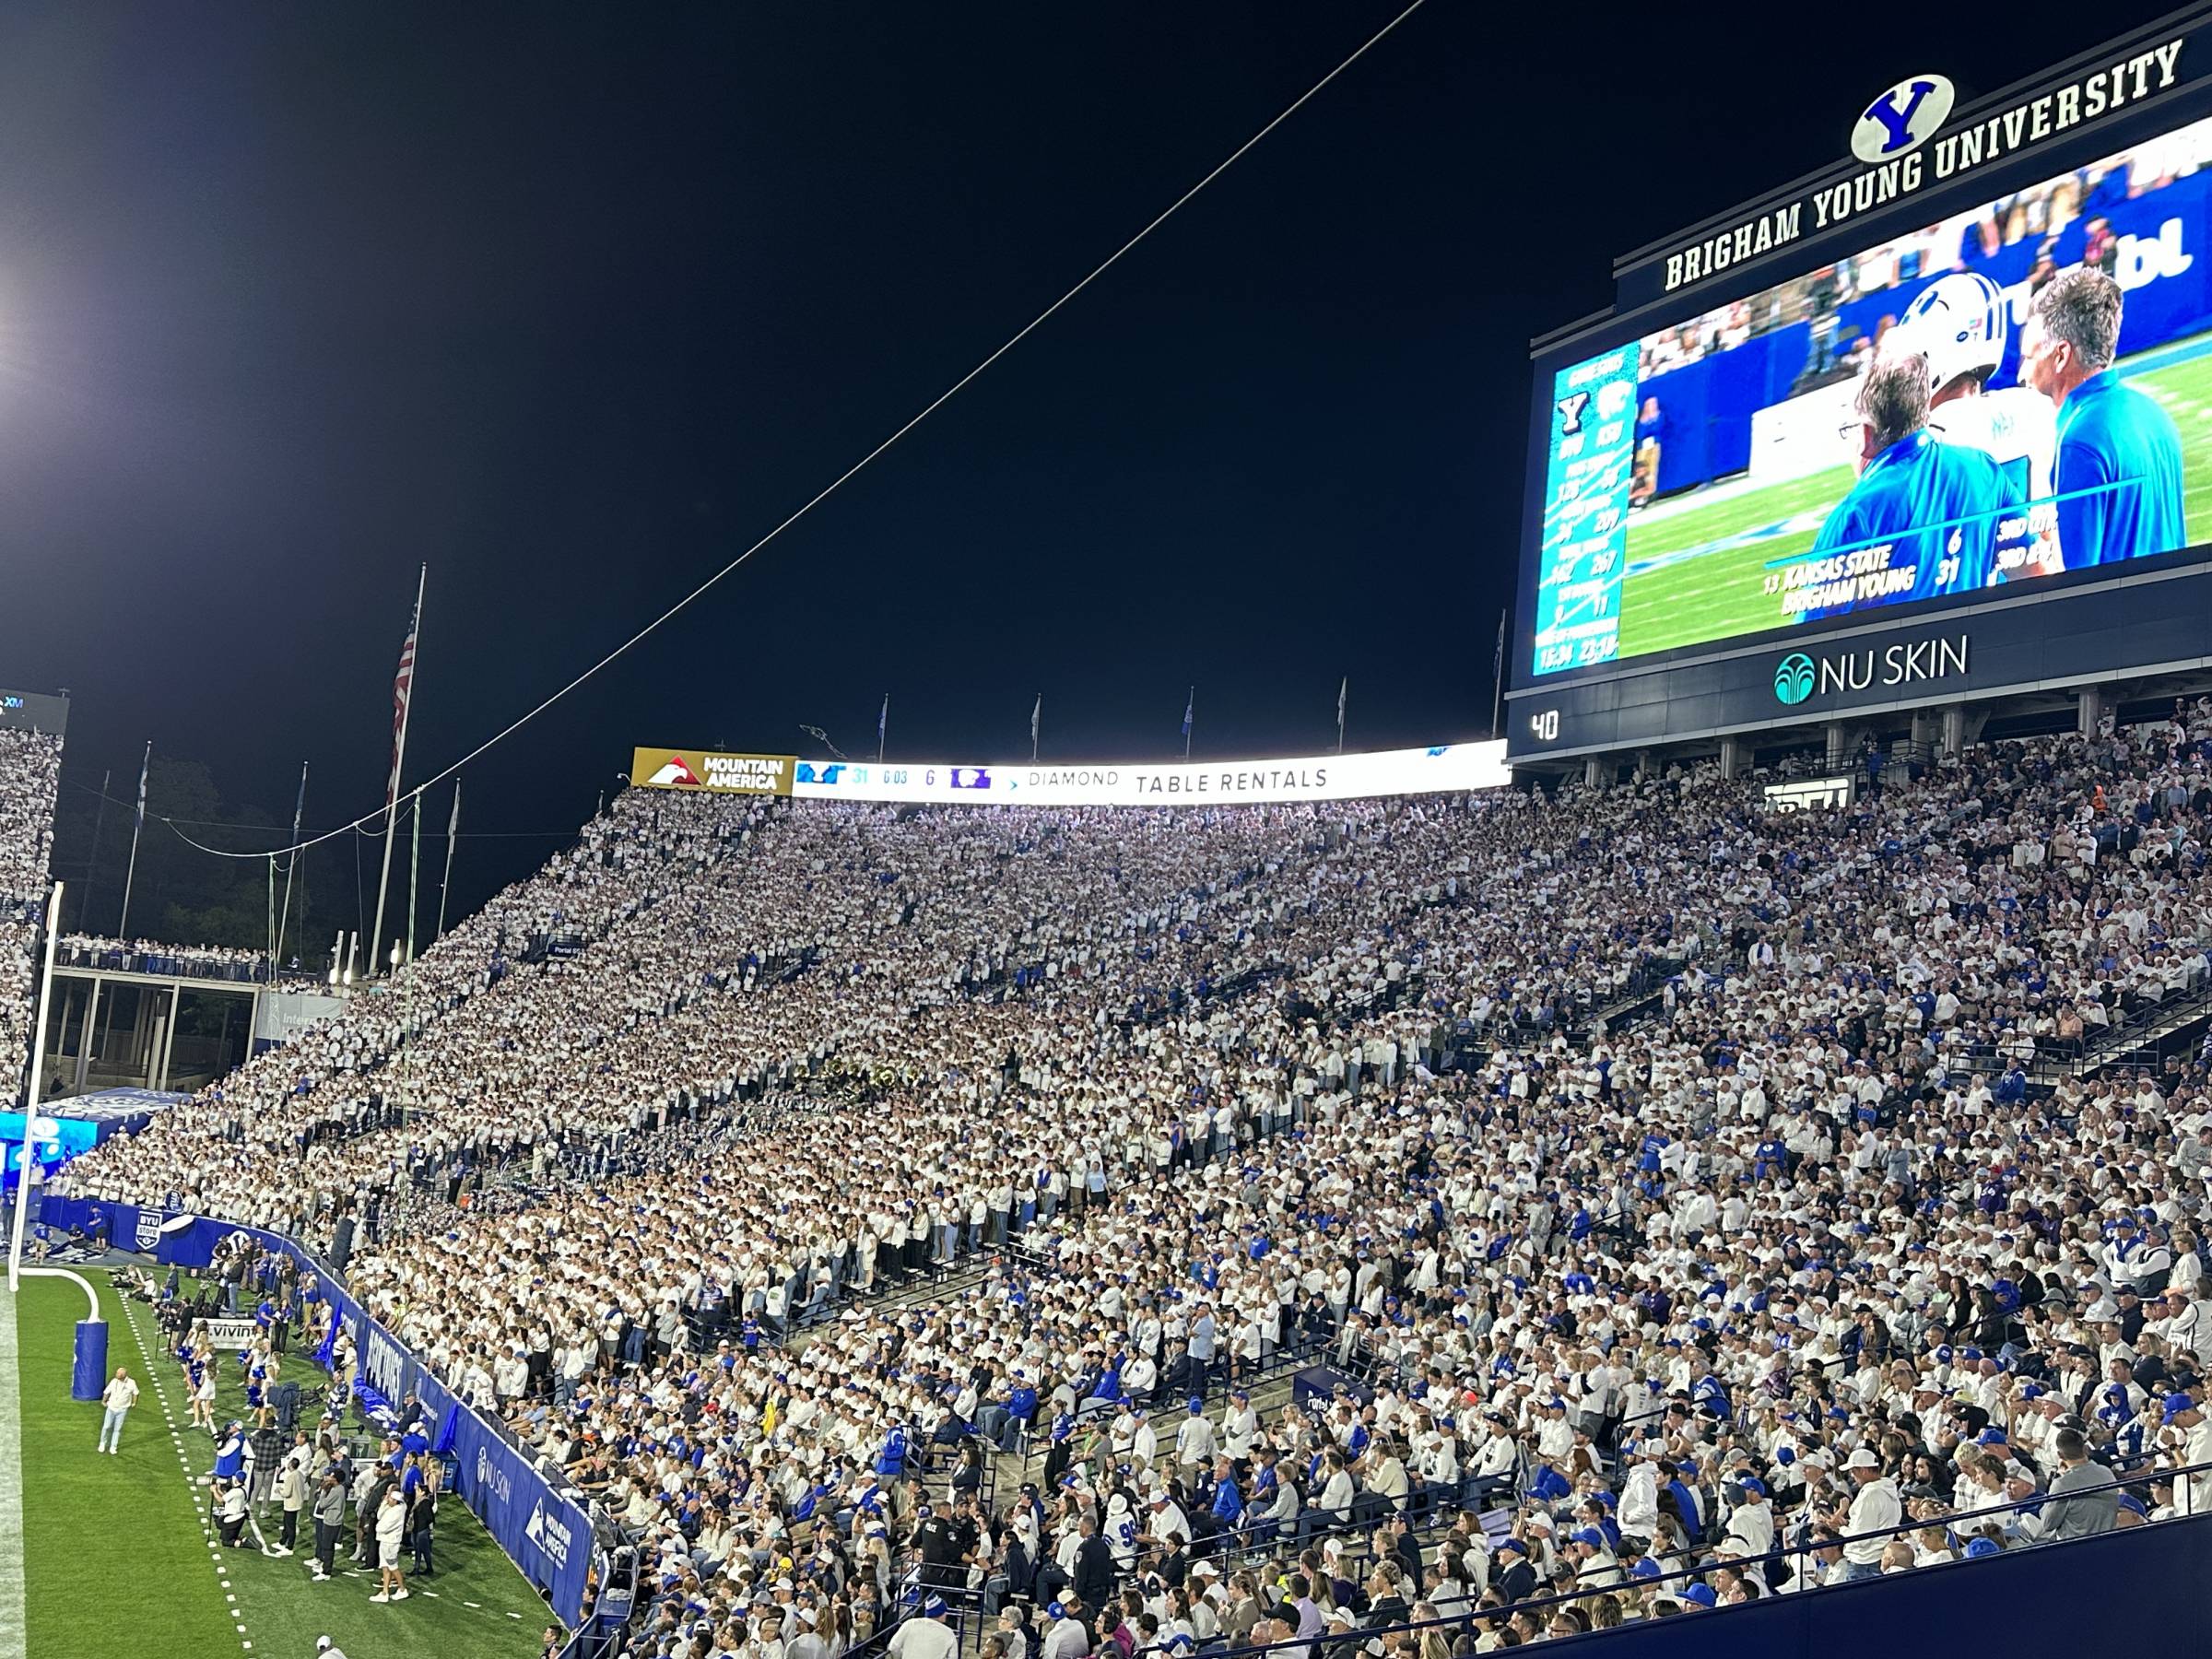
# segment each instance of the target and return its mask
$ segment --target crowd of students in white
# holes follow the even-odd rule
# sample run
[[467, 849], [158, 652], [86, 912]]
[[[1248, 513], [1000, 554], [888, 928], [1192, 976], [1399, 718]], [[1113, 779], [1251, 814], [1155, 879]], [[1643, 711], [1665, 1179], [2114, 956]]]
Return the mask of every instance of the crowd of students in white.
[[[911, 811], [627, 792], [559, 858], [324, 1027], [65, 1171], [63, 1192], [172, 1205], [325, 1241], [340, 1217], [360, 1222], [350, 1287], [426, 1363], [588, 1491], [643, 1554], [656, 1652], [830, 1659], [890, 1614], [907, 1567], [985, 1595], [1002, 1659], [1406, 1630], [1382, 1645], [1431, 1659], [2125, 1526], [2212, 1503], [2205, 1382], [2212, 1315], [2201, 1291], [2212, 1106], [2196, 1064], [2122, 1077], [2069, 1065], [2111, 1028], [2206, 985], [2211, 707], [2110, 735], [1986, 745], [1842, 811], [1768, 817], [1754, 786], [1680, 772], [1605, 791], [1228, 809]], [[1303, 1349], [1352, 1383], [1334, 1400], [1255, 1410], [1255, 1386]], [[927, 1263], [972, 1254], [982, 1273], [917, 1302], [877, 1294]], [[985, 1505], [964, 1441], [1035, 1453]], [[1657, 1006], [1614, 1030], [1601, 1017], [1665, 971]], [[552, 929], [578, 939], [574, 954], [524, 962], [517, 942]], [[927, 1447], [951, 1485], [913, 1483]]]
[[27, 1075], [30, 1034], [35, 1022], [36, 951], [43, 937], [42, 918], [50, 889], [49, 870], [62, 742], [59, 736], [24, 729], [0, 728], [0, 1097], [11, 1100], [19, 1093]]
[[[258, 982], [267, 978], [267, 951], [210, 946], [179, 946], [144, 938], [126, 940], [78, 932], [65, 934], [57, 943], [56, 963], [65, 967], [94, 968], [243, 982]], [[304, 983], [313, 977], [296, 972], [288, 976]]]

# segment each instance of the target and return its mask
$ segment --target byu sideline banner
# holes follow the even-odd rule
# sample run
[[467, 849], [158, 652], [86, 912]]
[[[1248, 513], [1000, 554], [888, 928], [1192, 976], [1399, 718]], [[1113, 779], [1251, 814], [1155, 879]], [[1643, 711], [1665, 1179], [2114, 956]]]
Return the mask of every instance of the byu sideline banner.
[[308, 1313], [300, 1346], [312, 1353], [322, 1343], [332, 1306], [352, 1338], [361, 1378], [395, 1407], [410, 1394], [424, 1403], [436, 1428], [435, 1445], [456, 1461], [455, 1490], [531, 1583], [547, 1592], [555, 1613], [570, 1628], [577, 1626], [594, 1547], [590, 1520], [579, 1503], [553, 1488], [526, 1454], [458, 1399], [292, 1240], [263, 1230], [195, 1217], [190, 1227], [164, 1232], [170, 1213], [147, 1207], [42, 1194], [40, 1221], [48, 1228], [90, 1231], [96, 1225], [117, 1245], [154, 1253], [159, 1263], [197, 1269], [207, 1267], [221, 1241], [238, 1233], [290, 1256], [316, 1283], [318, 1300]]

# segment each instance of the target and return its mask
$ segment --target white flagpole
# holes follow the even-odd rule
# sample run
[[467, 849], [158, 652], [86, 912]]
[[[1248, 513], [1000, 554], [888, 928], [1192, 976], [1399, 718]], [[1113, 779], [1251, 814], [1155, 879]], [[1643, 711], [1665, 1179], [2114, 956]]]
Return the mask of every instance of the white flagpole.
[[382, 924], [385, 913], [393, 845], [398, 808], [398, 784], [403, 767], [406, 731], [411, 716], [415, 665], [418, 656], [419, 621], [427, 579], [427, 562], [418, 579], [418, 594], [408, 634], [407, 690], [401, 708], [390, 784], [374, 928], [371, 935], [367, 971], [371, 979], [379, 972]]
[[1041, 694], [1040, 693], [1033, 707], [1031, 724], [1032, 751], [1032, 763], [1037, 762], [1040, 736], [1041, 707]]
[[128, 910], [135, 878], [135, 866], [145, 814], [150, 760], [150, 738], [146, 745], [135, 809], [133, 840], [118, 929], [119, 938], [127, 945], [130, 936], [127, 925]]
[[90, 853], [88, 857], [86, 880], [79, 898], [78, 931], [86, 931], [85, 912], [97, 877], [97, 860], [112, 784], [112, 769], [103, 769]]
[[[276, 944], [277, 956], [281, 957], [285, 935], [288, 927], [288, 913], [293, 877], [300, 854], [298, 849], [300, 834], [309, 767], [308, 762], [303, 761], [300, 786], [296, 801], [295, 817], [292, 828], [293, 849], [288, 859], [283, 897], [279, 913]], [[271, 972], [273, 984], [276, 964], [273, 959]]]
[[447, 834], [447, 849], [441, 886], [438, 927], [433, 942], [441, 937], [445, 930], [447, 893], [457, 840], [461, 796], [461, 780], [456, 776]]
[[1501, 610], [1500, 628], [1494, 661], [1494, 686], [1492, 739], [1496, 741], [1501, 735], [1502, 677], [1509, 613]]
[[406, 936], [405, 960], [410, 964], [415, 958], [421, 827], [422, 794], [418, 792], [412, 815], [412, 831]]
[[53, 886], [46, 918], [47, 933], [36, 1023], [34, 1028], [27, 1095], [24, 1101], [24, 1127], [8, 1259], [8, 1281], [11, 1293], [18, 1288], [21, 1255], [28, 1211], [33, 1183], [32, 1125], [39, 1113], [44, 1041], [51, 1006], [51, 994], [64, 886], [58, 879]]

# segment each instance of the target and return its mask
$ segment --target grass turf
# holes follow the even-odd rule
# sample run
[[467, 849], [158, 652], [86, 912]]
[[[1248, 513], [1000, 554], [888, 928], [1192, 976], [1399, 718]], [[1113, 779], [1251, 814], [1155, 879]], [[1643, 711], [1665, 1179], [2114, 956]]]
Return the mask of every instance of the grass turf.
[[[1809, 551], [1818, 527], [1807, 528], [1683, 558], [1655, 570], [1630, 575], [1622, 582], [1619, 658], [1775, 629], [1784, 623], [1778, 600], [1762, 593], [1769, 564]], [[1630, 562], [1702, 547], [1807, 513], [1823, 513], [1846, 495], [1854, 478], [1851, 467], [1839, 466], [1701, 506], [1689, 506], [1656, 521], [1631, 521], [1626, 547]], [[2128, 376], [2128, 383], [2157, 398], [2178, 426], [2183, 444], [2184, 499], [2197, 539], [2212, 533], [2212, 353]]]
[[[206, 1490], [196, 1480], [213, 1463], [209, 1437], [187, 1427], [181, 1370], [159, 1351], [158, 1333], [147, 1309], [124, 1310], [101, 1274], [93, 1274], [109, 1324], [109, 1366], [127, 1365], [143, 1387], [117, 1458], [96, 1454], [100, 1407], [69, 1399], [74, 1325], [84, 1313], [83, 1293], [66, 1281], [26, 1279], [18, 1310], [19, 1390], [11, 1397], [0, 1382], [0, 1409], [20, 1401], [28, 1653], [36, 1659], [135, 1659], [151, 1651], [209, 1659], [222, 1653], [312, 1654], [316, 1635], [328, 1632], [352, 1659], [415, 1659], [424, 1654], [515, 1659], [535, 1655], [548, 1617], [541, 1600], [461, 1502], [452, 1494], [440, 1502], [432, 1578], [410, 1581], [406, 1603], [373, 1606], [374, 1574], [355, 1577], [342, 1550], [335, 1582], [318, 1585], [307, 1580], [312, 1530], [303, 1524], [300, 1552], [289, 1559], [266, 1559], [251, 1548], [213, 1553], [204, 1527]], [[244, 1417], [243, 1389], [233, 1362], [224, 1364], [218, 1414]], [[295, 1352], [292, 1375], [322, 1375]], [[274, 1544], [277, 1524], [273, 1512], [263, 1529]], [[162, 1407], [172, 1411], [184, 1461]]]
[[[150, 1389], [128, 1424], [120, 1455], [103, 1458], [95, 1453], [101, 1409], [69, 1398], [75, 1324], [86, 1313], [82, 1292], [65, 1280], [24, 1279], [17, 1307], [19, 1391], [19, 1411], [24, 1520], [26, 1652], [32, 1655], [97, 1659], [145, 1653], [152, 1631], [163, 1651], [199, 1656], [240, 1652], [240, 1640], [202, 1534], [194, 1500], [184, 1488], [175, 1453]], [[95, 1279], [110, 1327], [111, 1364], [126, 1364], [143, 1380], [143, 1369], [115, 1299], [100, 1275]]]

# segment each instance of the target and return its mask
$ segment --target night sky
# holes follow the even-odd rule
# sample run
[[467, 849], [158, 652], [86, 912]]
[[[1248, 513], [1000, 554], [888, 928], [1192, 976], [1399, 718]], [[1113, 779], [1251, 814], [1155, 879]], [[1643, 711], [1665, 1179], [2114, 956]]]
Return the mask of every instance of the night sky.
[[[427, 776], [559, 686], [787, 514], [1029, 320], [1402, 8], [1403, 0], [1147, 6], [345, 6], [84, 5], [16, 5], [0, 29], [0, 686], [73, 692], [65, 791], [134, 780], [140, 747], [208, 762], [226, 797], [288, 810], [299, 761], [315, 762], [310, 828], [342, 823], [380, 801], [393, 668], [420, 561], [430, 569], [408, 774]], [[1198, 756], [1307, 753], [1333, 743], [1337, 679], [1348, 674], [1353, 747], [1487, 736], [1496, 618], [1511, 598], [1524, 475], [1529, 337], [1606, 305], [1612, 256], [1838, 158], [1857, 106], [1909, 72], [1947, 73], [1964, 102], [2159, 14], [2159, 6], [1818, 11], [1763, 6], [1516, 7], [1433, 0], [986, 376], [656, 637], [473, 767], [457, 905], [527, 871], [551, 844], [518, 832], [573, 829], [640, 741], [819, 754], [801, 723], [863, 754], [888, 690], [892, 758], [1023, 759], [1038, 692], [1048, 759], [1174, 754], [1187, 687], [1196, 684]]]

